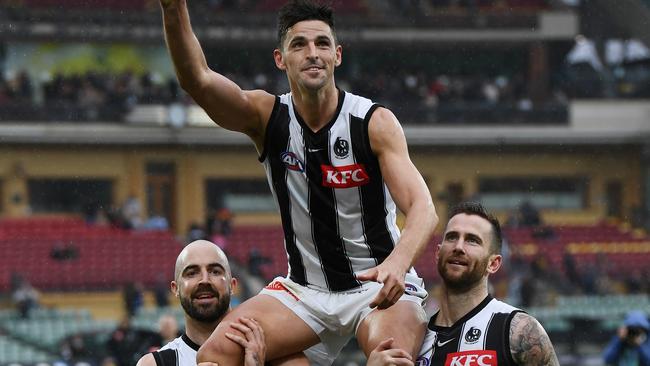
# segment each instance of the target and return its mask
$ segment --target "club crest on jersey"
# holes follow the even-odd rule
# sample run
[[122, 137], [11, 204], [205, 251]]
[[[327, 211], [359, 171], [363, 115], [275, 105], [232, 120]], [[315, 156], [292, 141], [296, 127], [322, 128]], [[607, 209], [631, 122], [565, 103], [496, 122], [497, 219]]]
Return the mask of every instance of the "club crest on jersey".
[[417, 366], [429, 366], [430, 364], [430, 359], [425, 356], [422, 356], [418, 357], [414, 365]]
[[341, 137], [337, 137], [333, 148], [335, 156], [340, 159], [343, 159], [349, 156], [349, 142]]
[[300, 172], [304, 172], [304, 163], [297, 157], [295, 153], [287, 151], [288, 152], [283, 152], [281, 155], [281, 160], [286, 166], [289, 170], [297, 171]]
[[475, 350], [471, 351], [467, 351], [451, 353], [447, 354], [445, 366], [498, 366], [496, 351], [490, 350]]
[[465, 341], [470, 344], [475, 343], [478, 341], [481, 335], [481, 330], [477, 328], [473, 327], [469, 327], [471, 328], [466, 332], [465, 337]]
[[352, 164], [354, 165], [339, 166], [321, 165], [322, 179], [322, 185], [326, 187], [339, 188], [348, 188], [361, 186], [369, 183], [370, 179], [362, 164]]

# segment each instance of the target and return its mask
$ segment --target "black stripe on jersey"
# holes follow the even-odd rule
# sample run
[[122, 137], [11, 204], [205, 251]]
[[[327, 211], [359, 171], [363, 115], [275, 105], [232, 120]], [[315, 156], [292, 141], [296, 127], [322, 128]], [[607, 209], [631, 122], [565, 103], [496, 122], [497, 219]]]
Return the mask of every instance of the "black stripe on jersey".
[[157, 366], [178, 366], [178, 359], [177, 350], [173, 349], [168, 349], [160, 351], [152, 352], [155, 361]]
[[329, 154], [329, 144], [328, 133], [312, 134], [303, 129], [303, 136], [305, 140], [306, 151], [305, 166], [308, 180], [312, 183], [309, 186], [309, 208], [311, 217], [313, 241], [321, 261], [321, 266], [324, 273], [328, 288], [333, 291], [342, 291], [360, 286], [354, 275], [341, 238], [338, 232], [338, 215], [336, 209], [336, 200], [334, 188], [323, 186], [321, 165], [331, 165]]
[[[272, 129], [275, 128], [276, 123], [274, 123], [281, 108], [282, 104], [280, 100], [280, 97], [276, 96], [275, 101], [271, 115], [268, 121], [265, 129], [264, 144], [263, 150], [258, 158], [259, 162], [263, 162], [265, 160], [268, 153], [268, 149], [271, 147], [272, 139], [270, 138], [272, 135]], [[288, 121], [288, 110], [286, 114]]]
[[[274, 107], [273, 117], [267, 126], [265, 154], [276, 154], [269, 161], [271, 167], [271, 171], [273, 186], [279, 206], [283, 227], [286, 251], [289, 257], [290, 277], [294, 282], [305, 285], [306, 281], [305, 267], [302, 261], [302, 257], [295, 242], [296, 238], [292, 223], [291, 212], [291, 207], [287, 183], [287, 178], [288, 170], [280, 157], [283, 152], [288, 150], [290, 142], [288, 106], [275, 101], [279, 105], [277, 109]], [[284, 147], [284, 151], [276, 151], [272, 150], [272, 146], [277, 146]], [[273, 144], [269, 143], [273, 140]]]
[[[375, 260], [377, 264], [383, 262], [393, 249], [395, 244], [388, 228], [386, 220], [386, 200], [383, 179], [373, 179], [367, 184], [359, 187], [361, 198], [363, 231], [369, 248], [370, 254]], [[381, 177], [379, 161], [372, 151], [368, 133], [368, 127], [370, 119], [373, 113], [380, 105], [376, 104], [369, 109], [364, 119], [350, 115], [350, 130], [353, 154], [357, 163], [363, 164], [369, 176], [375, 175]]]
[[[519, 311], [514, 311], [510, 313], [494, 313], [489, 324], [485, 328], [488, 332], [485, 337], [485, 349], [501, 350], [497, 353], [499, 356], [498, 365], [516, 365], [516, 363], [512, 357], [510, 349], [509, 334], [510, 336], [510, 325], [512, 316]], [[496, 324], [493, 327], [492, 324]]]
[[510, 331], [512, 320], [517, 313], [522, 313], [526, 314], [526, 312], [521, 310], [514, 310], [509, 314], [505, 322], [504, 327], [504, 353], [508, 355], [508, 361], [507, 365], [517, 365], [517, 363], [514, 359], [511, 351], [510, 342]]

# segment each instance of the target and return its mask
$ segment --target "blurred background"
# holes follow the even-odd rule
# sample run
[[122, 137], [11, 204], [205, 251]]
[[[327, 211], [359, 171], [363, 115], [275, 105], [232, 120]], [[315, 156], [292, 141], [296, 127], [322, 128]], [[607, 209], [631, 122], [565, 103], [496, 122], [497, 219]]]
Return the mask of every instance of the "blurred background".
[[[182, 311], [168, 291], [176, 256], [187, 242], [206, 237], [224, 248], [242, 285], [236, 292], [235, 304], [255, 294], [270, 278], [287, 273], [280, 220], [255, 150], [246, 137], [217, 128], [178, 86], [163, 40], [160, 10], [155, 0], [2, 0], [0, 10], [0, 365], [127, 366], [174, 334], [173, 323], [183, 328]], [[493, 294], [535, 315], [549, 332], [562, 365], [604, 365], [602, 351], [631, 310], [650, 311], [650, 1], [642, 0], [335, 0], [338, 36], [343, 46], [343, 64], [335, 74], [339, 88], [370, 97], [392, 109], [404, 126], [412, 158], [428, 184], [442, 222], [446, 222], [449, 207], [467, 198], [480, 201], [498, 215], [506, 229], [505, 266], [491, 280]], [[285, 75], [275, 68], [271, 55], [276, 43], [275, 15], [283, 0], [189, 0], [192, 21], [211, 67], [248, 89], [261, 88], [277, 94], [289, 91]], [[440, 282], [433, 264], [433, 250], [443, 228], [439, 225], [436, 236], [416, 267], [430, 290], [429, 313], [436, 311], [435, 296]], [[353, 340], [340, 356], [337, 365], [365, 364]]]

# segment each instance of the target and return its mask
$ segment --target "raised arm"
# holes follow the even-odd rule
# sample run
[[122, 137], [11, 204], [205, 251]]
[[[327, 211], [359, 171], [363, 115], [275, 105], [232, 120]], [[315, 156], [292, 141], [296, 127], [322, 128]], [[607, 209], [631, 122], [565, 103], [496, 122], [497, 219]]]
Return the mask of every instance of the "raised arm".
[[533, 317], [525, 313], [517, 313], [513, 318], [511, 323], [509, 336], [510, 340], [510, 348], [512, 356], [518, 365], [531, 365], [539, 366], [544, 365], [559, 366], [559, 362], [550, 339], [548, 335], [540, 323]]
[[260, 148], [263, 138], [265, 125], [271, 113], [275, 99], [271, 94], [261, 90], [251, 91], [244, 91], [232, 81], [222, 75], [211, 70], [208, 66], [199, 42], [192, 29], [186, 0], [160, 0], [163, 16], [166, 43], [175, 67], [176, 73], [180, 84], [217, 124], [227, 129], [245, 133], [251, 137]]
[[405, 274], [424, 250], [430, 239], [438, 220], [429, 191], [422, 177], [410, 159], [405, 136], [399, 122], [392, 112], [384, 108], [378, 108], [372, 116], [369, 125], [369, 135], [371, 147], [378, 158], [382, 175], [391, 194], [397, 206], [405, 215], [406, 219], [399, 243], [393, 251], [383, 263], [361, 276], [361, 280], [373, 280], [383, 283], [384, 286], [370, 306], [376, 305], [380, 308], [386, 308], [395, 303], [404, 292], [404, 278]]

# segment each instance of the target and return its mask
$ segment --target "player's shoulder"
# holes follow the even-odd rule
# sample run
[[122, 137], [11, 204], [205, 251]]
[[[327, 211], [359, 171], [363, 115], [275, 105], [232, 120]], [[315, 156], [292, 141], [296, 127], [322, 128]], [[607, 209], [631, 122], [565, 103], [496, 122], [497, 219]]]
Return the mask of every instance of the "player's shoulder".
[[510, 349], [512, 357], [518, 364], [525, 365], [533, 364], [548, 365], [558, 365], [557, 357], [550, 339], [547, 333], [539, 321], [533, 316], [524, 312], [518, 312], [513, 315], [510, 327]]
[[516, 312], [520, 312], [526, 314], [521, 309], [502, 301], [495, 298], [494, 298], [488, 303], [487, 307], [491, 310], [495, 312], [508, 313]]
[[276, 99], [276, 95], [270, 93], [264, 90], [260, 89], [255, 89], [253, 90], [246, 90], [245, 93], [247, 97], [255, 105], [263, 108], [261, 109], [272, 109]]
[[156, 366], [156, 362], [154, 357], [152, 353], [147, 353], [140, 358], [137, 363], [136, 366]]

